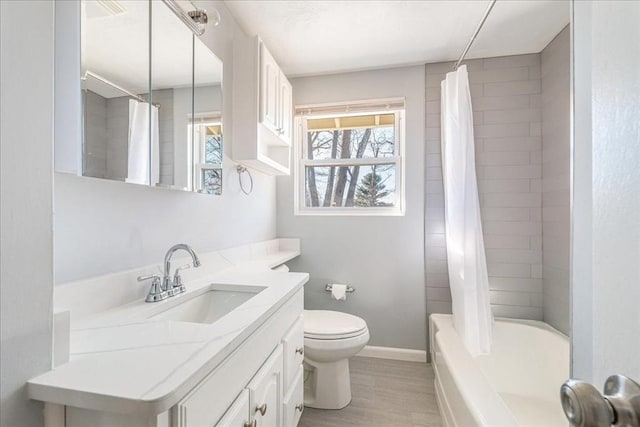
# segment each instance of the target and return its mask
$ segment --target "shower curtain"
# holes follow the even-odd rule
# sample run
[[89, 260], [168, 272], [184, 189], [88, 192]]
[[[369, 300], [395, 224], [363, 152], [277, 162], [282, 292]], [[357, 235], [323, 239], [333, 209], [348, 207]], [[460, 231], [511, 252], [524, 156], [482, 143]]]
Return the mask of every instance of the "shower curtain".
[[[129, 100], [129, 128], [128, 151], [128, 170], [126, 182], [149, 185], [151, 180], [151, 186], [159, 182], [159, 132], [158, 107], [152, 106], [146, 102], [140, 102], [136, 100]], [[149, 108], [152, 108], [150, 118]], [[149, 136], [151, 131], [151, 144]]]
[[445, 216], [448, 268], [452, 300], [452, 307], [454, 326], [472, 355], [490, 353], [492, 318], [490, 304], [487, 268], [480, 213], [475, 163], [475, 154], [472, 110], [467, 69], [464, 64], [456, 71], [448, 73], [441, 84], [442, 160], [445, 202]]

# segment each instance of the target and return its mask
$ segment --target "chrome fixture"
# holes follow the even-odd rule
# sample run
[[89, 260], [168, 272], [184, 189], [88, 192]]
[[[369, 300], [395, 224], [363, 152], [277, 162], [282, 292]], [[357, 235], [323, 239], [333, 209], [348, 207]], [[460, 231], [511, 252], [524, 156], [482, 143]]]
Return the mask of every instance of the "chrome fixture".
[[[355, 292], [355, 288], [349, 285], [346, 286], [346, 291], [347, 293], [351, 293]], [[331, 284], [326, 284], [325, 287], [325, 291], [327, 292], [331, 292], [333, 289], [333, 285]]]
[[[253, 190], [253, 179], [251, 173], [246, 167], [239, 165], [235, 168], [238, 174], [239, 184], [241, 190], [245, 195], [249, 195]], [[246, 173], [249, 178], [250, 184], [249, 183], [249, 188], [248, 190], [244, 188], [243, 180], [242, 179], [242, 173]]]
[[161, 301], [168, 298], [168, 294], [162, 288], [162, 278], [158, 275], [149, 275], [147, 276], [140, 276], [136, 279], [140, 282], [148, 280], [152, 280], [152, 283], [146, 298], [145, 301], [148, 302], [156, 302]]
[[205, 28], [200, 25], [211, 23], [214, 27], [220, 25], [221, 17], [218, 11], [214, 10], [211, 19], [205, 10], [199, 9], [187, 12], [174, 0], [162, 0], [173, 13], [197, 36], [201, 36], [205, 32]]
[[566, 416], [571, 426], [580, 427], [607, 427], [611, 426], [632, 427], [640, 425], [640, 385], [631, 379], [621, 375], [613, 375], [608, 378], [604, 385], [604, 393], [602, 394], [591, 384], [583, 381], [570, 379], [563, 384], [560, 391], [561, 402]]
[[472, 36], [461, 55], [458, 60], [453, 67], [453, 71], [457, 70], [457, 69], [465, 57], [479, 33], [490, 13], [496, 2], [496, 0], [490, 0], [486, 10]]
[[179, 250], [184, 250], [191, 255], [193, 267], [198, 268], [201, 264], [196, 252], [188, 245], [184, 244], [176, 244], [169, 249], [166, 254], [164, 260], [164, 269], [163, 276], [155, 275], [140, 276], [136, 279], [140, 282], [152, 280], [151, 286], [145, 300], [147, 302], [158, 302], [186, 291], [186, 287], [180, 275], [180, 271], [191, 267], [187, 264], [176, 269], [171, 278], [171, 259], [174, 253]]
[[184, 292], [186, 289], [179, 274], [180, 271], [189, 267], [189, 265], [183, 266], [177, 269], [172, 279], [171, 274], [171, 259], [174, 253], [179, 250], [185, 250], [192, 258], [193, 267], [196, 268], [201, 265], [200, 261], [196, 253], [189, 245], [181, 243], [182, 244], [177, 244], [171, 247], [167, 252], [164, 259], [164, 268], [162, 282], [162, 290], [167, 292], [168, 297]]
[[208, 22], [208, 16], [205, 10], [196, 10], [192, 11], [189, 11], [188, 14], [191, 19], [196, 22], [200, 24], [207, 24]]

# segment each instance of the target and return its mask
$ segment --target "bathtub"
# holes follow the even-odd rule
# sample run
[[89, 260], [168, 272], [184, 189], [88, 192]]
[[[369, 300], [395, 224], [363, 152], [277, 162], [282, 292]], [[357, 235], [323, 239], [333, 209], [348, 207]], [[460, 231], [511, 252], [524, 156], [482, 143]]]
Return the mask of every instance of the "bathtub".
[[485, 426], [492, 427], [525, 426], [537, 427], [568, 426], [560, 403], [559, 392], [561, 384], [569, 377], [569, 342], [567, 337], [543, 322], [511, 319], [496, 319], [492, 335], [492, 350], [490, 355], [472, 357], [455, 331], [451, 315], [432, 314], [429, 319], [431, 359], [434, 370], [437, 402], [445, 425], [451, 427]]

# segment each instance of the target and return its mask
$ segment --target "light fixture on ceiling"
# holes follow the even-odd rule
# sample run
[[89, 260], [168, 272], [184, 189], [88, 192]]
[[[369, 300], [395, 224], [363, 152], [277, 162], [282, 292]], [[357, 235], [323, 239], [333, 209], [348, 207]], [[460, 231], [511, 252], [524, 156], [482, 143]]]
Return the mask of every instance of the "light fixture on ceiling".
[[210, 23], [215, 27], [219, 25], [221, 21], [221, 17], [219, 13], [215, 8], [213, 11], [210, 18], [209, 15], [205, 10], [199, 9], [187, 12], [188, 14], [194, 22], [201, 24], [205, 24]]

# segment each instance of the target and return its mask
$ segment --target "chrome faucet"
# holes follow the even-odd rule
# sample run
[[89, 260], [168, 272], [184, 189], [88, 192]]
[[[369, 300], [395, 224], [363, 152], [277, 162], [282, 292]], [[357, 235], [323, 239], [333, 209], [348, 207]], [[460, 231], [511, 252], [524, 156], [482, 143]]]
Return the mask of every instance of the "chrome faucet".
[[188, 245], [184, 244], [176, 244], [169, 249], [166, 254], [164, 260], [164, 268], [163, 277], [156, 275], [142, 276], [138, 277], [138, 281], [152, 280], [152, 284], [145, 301], [148, 302], [157, 302], [181, 293], [186, 291], [186, 288], [179, 273], [180, 271], [190, 267], [188, 264], [176, 269], [172, 278], [170, 274], [171, 266], [171, 258], [176, 251], [181, 249], [186, 251], [191, 255], [193, 268], [198, 268], [201, 264], [196, 252]]
[[196, 268], [200, 266], [200, 261], [196, 253], [189, 245], [181, 243], [173, 246], [169, 249], [165, 255], [164, 262], [164, 267], [162, 287], [165, 292], [167, 292], [168, 297], [184, 292], [186, 288], [181, 279], [179, 271], [190, 267], [186, 265], [176, 269], [173, 279], [170, 274], [171, 266], [171, 259], [174, 253], [179, 250], [184, 250], [190, 254], [192, 258], [193, 267]]

